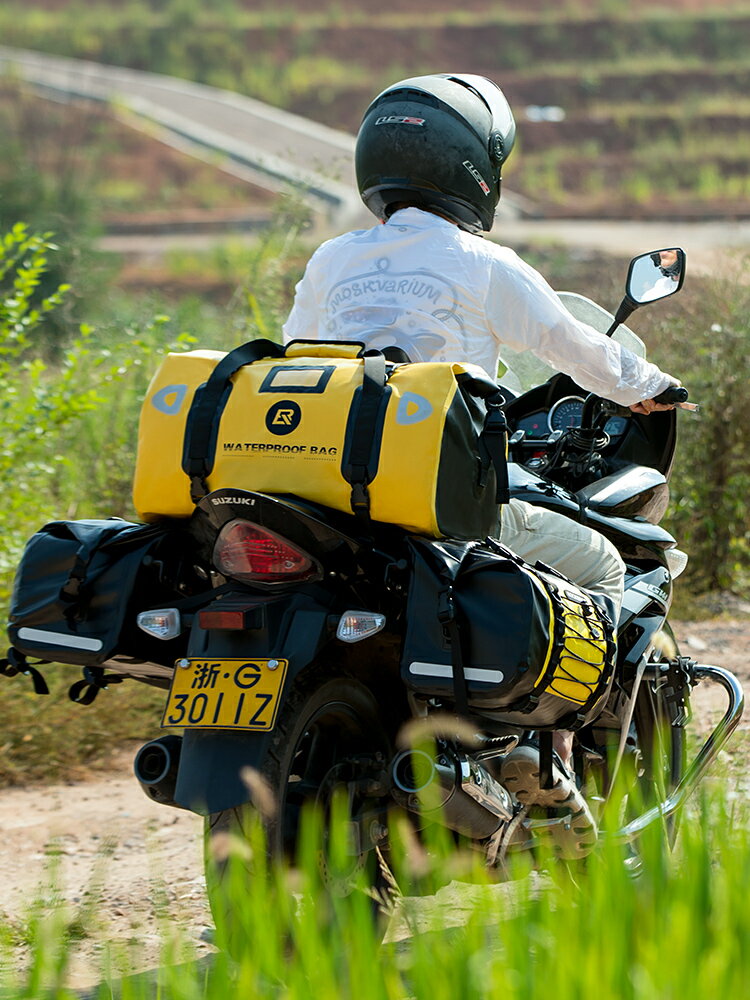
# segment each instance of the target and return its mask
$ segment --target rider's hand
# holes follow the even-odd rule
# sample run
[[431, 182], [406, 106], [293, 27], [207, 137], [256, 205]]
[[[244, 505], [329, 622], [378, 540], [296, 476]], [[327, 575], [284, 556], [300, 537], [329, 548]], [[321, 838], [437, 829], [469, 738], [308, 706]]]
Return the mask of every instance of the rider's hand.
[[664, 402], [658, 401], [666, 397], [677, 395], [678, 401], [681, 394], [686, 399], [688, 395], [686, 391], [674, 393], [673, 390], [681, 387], [681, 383], [675, 380], [672, 385], [654, 398], [643, 400], [629, 406], [632, 412], [647, 415], [653, 412], [673, 410], [677, 406], [681, 405], [679, 401], [676, 402]]
[[657, 403], [652, 399], [647, 399], [631, 405], [629, 409], [636, 413], [647, 415], [653, 412], [673, 410], [676, 404], [665, 404]]

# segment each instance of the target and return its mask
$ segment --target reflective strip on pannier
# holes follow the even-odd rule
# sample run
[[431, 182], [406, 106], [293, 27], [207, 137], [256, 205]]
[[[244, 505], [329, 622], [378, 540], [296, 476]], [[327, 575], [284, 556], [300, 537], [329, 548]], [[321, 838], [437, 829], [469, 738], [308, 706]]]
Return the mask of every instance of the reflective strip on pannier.
[[133, 502], [143, 520], [190, 516], [197, 501], [209, 491], [226, 487], [298, 496], [339, 510], [356, 513], [431, 537], [481, 538], [497, 527], [497, 504], [507, 499], [507, 434], [500, 392], [482, 370], [468, 365], [441, 363], [394, 364], [358, 343], [294, 342], [284, 350], [270, 341], [258, 340], [225, 355], [205, 350], [167, 356], [151, 382], [141, 411]]

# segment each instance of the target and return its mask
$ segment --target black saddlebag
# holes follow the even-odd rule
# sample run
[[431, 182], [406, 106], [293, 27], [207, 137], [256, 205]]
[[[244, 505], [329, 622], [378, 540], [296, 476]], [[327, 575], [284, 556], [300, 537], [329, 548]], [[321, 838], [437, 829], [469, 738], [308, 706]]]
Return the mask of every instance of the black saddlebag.
[[137, 524], [113, 518], [105, 520], [58, 521], [49, 523], [30, 538], [15, 577], [9, 620], [8, 633], [13, 647], [21, 653], [48, 661], [93, 666], [104, 663], [116, 652], [122, 652], [121, 633], [132, 626], [125, 616], [134, 617], [133, 599], [138, 594], [140, 610], [149, 607], [150, 588], [135, 583], [145, 559], [163, 540], [167, 529], [159, 526]]
[[595, 717], [603, 706], [613, 678], [615, 651], [612, 624], [603, 609], [583, 590], [542, 565], [533, 568], [491, 539], [485, 543], [435, 542], [412, 537], [413, 571], [407, 610], [407, 624], [401, 675], [410, 691], [454, 705], [459, 714], [474, 713], [505, 723], [534, 729], [579, 727]]

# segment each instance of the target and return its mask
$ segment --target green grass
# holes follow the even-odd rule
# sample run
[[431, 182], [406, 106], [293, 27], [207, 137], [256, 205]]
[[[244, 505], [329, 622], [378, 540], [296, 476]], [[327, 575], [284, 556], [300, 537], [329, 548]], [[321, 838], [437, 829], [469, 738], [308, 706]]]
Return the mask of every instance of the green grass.
[[159, 727], [165, 699], [165, 691], [134, 682], [113, 685], [99, 695], [94, 705], [87, 707], [72, 703], [67, 696], [70, 686], [82, 677], [81, 667], [60, 664], [44, 667], [44, 675], [50, 689], [50, 695], [36, 695], [28, 678], [20, 676], [13, 679], [0, 678], [0, 690], [6, 721], [0, 741], [0, 787], [55, 783], [79, 779], [93, 770], [103, 770], [112, 767], [112, 754], [130, 742], [141, 744], [161, 734]]
[[[247, 846], [224, 887], [223, 904], [229, 917], [218, 922], [215, 955], [197, 962], [176, 926], [161, 922], [164, 945], [161, 967], [136, 974], [102, 941], [101, 985], [86, 994], [95, 1000], [261, 997], [265, 1000], [457, 1000], [547, 1000], [551, 991], [562, 1000], [591, 996], [621, 1000], [697, 1000], [706, 996], [743, 996], [750, 971], [750, 912], [745, 899], [750, 870], [749, 816], [745, 807], [728, 806], [727, 786], [722, 784], [685, 816], [676, 854], [667, 854], [660, 829], [653, 827], [641, 842], [643, 869], [637, 880], [625, 871], [622, 848], [609, 842], [576, 872], [540, 857], [536, 874], [523, 863], [513, 869], [511, 881], [499, 885], [477, 857], [461, 856], [438, 831], [427, 836], [428, 852], [417, 857], [406, 841], [395, 843], [393, 867], [402, 895], [383, 944], [368, 897], [358, 891], [346, 898], [331, 898], [323, 889], [317, 858], [320, 841], [316, 817], [309, 817], [298, 866], [265, 869], [259, 832], [249, 835], [254, 877], [246, 877]], [[0, 997], [72, 999], [64, 983], [83, 925], [95, 927], [96, 905], [83, 912], [60, 901], [60, 892], [49, 892], [49, 874], [43, 902], [37, 901], [22, 919], [0, 925], [0, 949], [6, 953], [0, 976]], [[20, 939], [30, 943], [31, 960], [20, 974], [9, 967]], [[335, 865], [347, 851], [340, 827], [329, 847]], [[233, 958], [223, 948], [229, 936], [233, 941]]]

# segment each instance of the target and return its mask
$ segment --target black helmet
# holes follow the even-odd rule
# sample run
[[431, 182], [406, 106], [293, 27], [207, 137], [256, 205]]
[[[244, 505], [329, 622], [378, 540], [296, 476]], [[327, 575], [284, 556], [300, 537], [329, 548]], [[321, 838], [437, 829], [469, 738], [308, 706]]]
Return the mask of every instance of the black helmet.
[[510, 107], [501, 90], [492, 81], [477, 75], [436, 74], [402, 80], [383, 91], [367, 109], [357, 138], [355, 161], [359, 192], [366, 206], [379, 218], [387, 219], [399, 201], [438, 211], [469, 232], [490, 231], [500, 194], [501, 168], [511, 151], [515, 140], [515, 124]]

